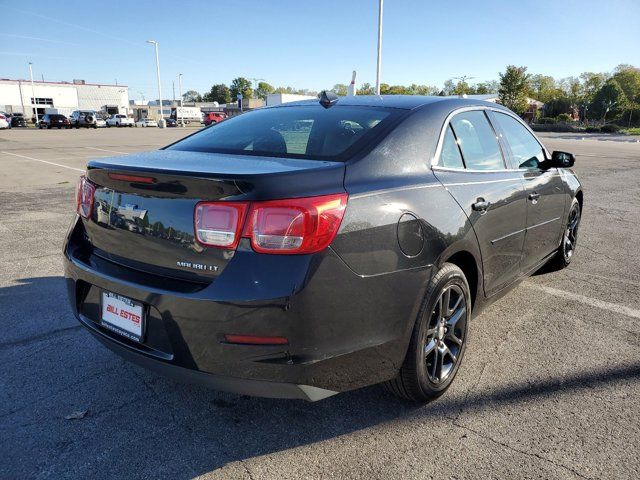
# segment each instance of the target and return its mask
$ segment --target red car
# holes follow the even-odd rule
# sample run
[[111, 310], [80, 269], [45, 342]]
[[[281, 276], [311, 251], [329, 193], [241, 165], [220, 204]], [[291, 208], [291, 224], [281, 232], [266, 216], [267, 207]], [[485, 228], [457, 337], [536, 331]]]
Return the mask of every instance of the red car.
[[218, 123], [226, 119], [227, 117], [226, 113], [220, 112], [208, 112], [204, 114], [204, 117], [203, 122], [205, 126], [209, 126], [209, 125]]

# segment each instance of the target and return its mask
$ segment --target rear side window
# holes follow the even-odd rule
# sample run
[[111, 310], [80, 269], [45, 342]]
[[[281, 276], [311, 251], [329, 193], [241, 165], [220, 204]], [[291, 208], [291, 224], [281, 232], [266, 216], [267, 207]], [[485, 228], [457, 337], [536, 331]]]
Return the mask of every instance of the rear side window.
[[317, 159], [345, 160], [368, 142], [375, 139], [383, 125], [400, 115], [398, 110], [386, 108], [342, 106], [338, 105], [326, 109], [319, 105], [296, 106], [261, 109], [228, 119], [213, 128], [208, 128], [173, 145], [169, 149], [175, 150], [198, 151], [221, 153], [275, 156], [298, 158]]
[[438, 162], [438, 166], [449, 168], [457, 168], [461, 169], [464, 168], [464, 164], [457, 142], [450, 125], [449, 125], [446, 130], [440, 155]]
[[542, 147], [530, 132], [516, 120], [510, 116], [506, 114], [496, 112], [494, 115], [500, 128], [503, 132], [512, 154], [514, 165], [520, 168], [538, 168], [539, 164], [544, 161], [544, 156]]
[[467, 169], [484, 170], [497, 170], [506, 168], [504, 162], [498, 143], [496, 136], [483, 111], [469, 111], [458, 114], [451, 120], [451, 124], [464, 158]]

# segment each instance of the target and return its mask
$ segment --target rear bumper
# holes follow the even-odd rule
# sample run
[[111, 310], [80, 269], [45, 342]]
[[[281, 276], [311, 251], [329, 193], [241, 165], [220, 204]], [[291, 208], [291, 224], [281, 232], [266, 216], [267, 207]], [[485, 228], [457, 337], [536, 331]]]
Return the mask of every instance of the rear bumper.
[[[319, 400], [335, 393], [381, 382], [395, 376], [404, 358], [412, 326], [422, 297], [420, 291], [430, 273], [428, 268], [372, 277], [362, 277], [354, 274], [330, 248], [318, 255], [282, 257], [258, 254], [240, 248], [221, 274], [211, 284], [202, 286], [177, 285], [177, 281], [148, 275], [96, 257], [83, 249], [78, 240], [78, 223], [74, 223], [65, 245], [64, 264], [69, 299], [75, 315], [84, 326], [105, 345], [123, 357], [158, 372], [178, 379], [207, 385], [220, 390], [257, 396]], [[100, 294], [104, 290], [117, 293], [143, 303], [147, 309], [146, 331], [142, 343], [131, 341], [103, 327], [100, 323]], [[289, 345], [267, 346], [225, 344], [224, 334], [284, 336], [289, 340]]]
[[301, 399], [309, 401], [317, 401], [333, 395], [337, 392], [306, 385], [299, 385], [288, 383], [250, 379], [245, 379], [228, 376], [217, 375], [183, 367], [169, 363], [159, 361], [143, 354], [121, 342], [107, 337], [92, 325], [93, 322], [86, 318], [80, 316], [79, 320], [102, 344], [126, 360], [146, 368], [159, 374], [178, 381], [191, 383], [204, 386], [218, 390], [237, 394], [261, 397], [291, 399]]

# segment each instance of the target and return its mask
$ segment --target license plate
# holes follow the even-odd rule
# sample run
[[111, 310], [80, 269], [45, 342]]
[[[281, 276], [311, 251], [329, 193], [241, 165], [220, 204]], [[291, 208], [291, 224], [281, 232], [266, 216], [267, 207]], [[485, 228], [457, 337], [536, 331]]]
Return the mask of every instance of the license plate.
[[128, 298], [111, 292], [102, 292], [102, 307], [101, 324], [106, 328], [130, 339], [139, 342], [142, 340], [144, 322], [143, 305]]

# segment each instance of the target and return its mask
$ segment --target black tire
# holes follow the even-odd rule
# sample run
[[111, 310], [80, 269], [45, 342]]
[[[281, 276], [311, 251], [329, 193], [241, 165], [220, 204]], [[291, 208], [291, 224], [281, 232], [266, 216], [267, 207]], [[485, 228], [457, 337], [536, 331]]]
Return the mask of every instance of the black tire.
[[575, 253], [577, 245], [577, 238], [581, 217], [581, 209], [578, 200], [574, 198], [570, 207], [563, 234], [561, 244], [556, 253], [548, 263], [545, 270], [550, 271], [556, 271], [566, 268], [571, 262]]
[[[466, 349], [468, 327], [471, 317], [471, 299], [469, 285], [463, 272], [455, 264], [445, 263], [441, 269], [432, 277], [415, 324], [406, 356], [397, 377], [384, 383], [384, 388], [395, 395], [411, 401], [424, 403], [436, 398], [443, 394], [453, 381], [461, 363]], [[439, 308], [447, 291], [449, 291], [449, 308], [454, 303], [453, 313], [451, 315], [452, 323], [443, 320], [442, 312]], [[450, 364], [444, 372], [444, 359], [438, 364], [438, 359], [448, 357]], [[456, 338], [460, 343], [452, 346], [451, 336]], [[437, 381], [438, 375], [433, 376], [439, 370], [442, 377]], [[455, 293], [456, 297], [452, 297], [451, 293]], [[458, 297], [461, 303], [457, 305]]]

